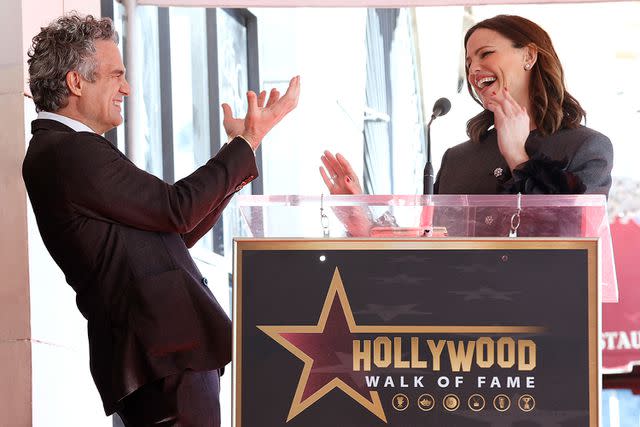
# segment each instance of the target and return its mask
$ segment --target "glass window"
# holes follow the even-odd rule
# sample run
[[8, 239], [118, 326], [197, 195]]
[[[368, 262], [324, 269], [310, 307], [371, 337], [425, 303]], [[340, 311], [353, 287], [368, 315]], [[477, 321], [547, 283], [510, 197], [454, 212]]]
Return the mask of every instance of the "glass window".
[[[247, 107], [246, 94], [248, 90], [247, 39], [247, 29], [224, 9], [217, 10], [218, 60], [219, 86], [220, 100], [229, 104], [236, 115], [245, 114]], [[220, 132], [221, 141], [226, 141], [227, 137], [222, 126]], [[222, 123], [223, 115], [220, 109], [220, 123]]]
[[[246, 92], [249, 90], [248, 77], [247, 29], [242, 16], [239, 11], [231, 10], [217, 9], [216, 18], [218, 46], [218, 69], [219, 81], [218, 85], [220, 102], [227, 102], [236, 116], [243, 116], [247, 110]], [[232, 239], [242, 225], [242, 219], [237, 209], [233, 208], [233, 200], [232, 206], [224, 211], [223, 230], [224, 241], [217, 243], [214, 251], [221, 255], [232, 255]], [[220, 141], [225, 142], [227, 138], [224, 128], [220, 126]], [[240, 194], [251, 194], [251, 183], [242, 189]], [[222, 110], [220, 110], [220, 124], [223, 118]]]
[[137, 61], [141, 69], [139, 73], [140, 79], [135, 99], [138, 103], [138, 108], [136, 144], [140, 144], [144, 159], [144, 168], [149, 172], [159, 177], [163, 177], [161, 116], [159, 44], [158, 13], [157, 7], [149, 6], [139, 6], [136, 11], [136, 29], [139, 42], [139, 49], [135, 52], [138, 56]]
[[[138, 67], [139, 85], [130, 89], [136, 93], [134, 97], [125, 98], [122, 115], [125, 119], [125, 123], [114, 130], [116, 136], [118, 148], [124, 153], [130, 154], [126, 139], [127, 133], [127, 123], [134, 119], [136, 123], [136, 134], [133, 138], [137, 147], [141, 150], [144, 159], [141, 166], [147, 171], [159, 177], [163, 177], [162, 160], [162, 135], [160, 121], [160, 79], [158, 13], [157, 7], [149, 6], [141, 6], [136, 9], [136, 18], [135, 35], [138, 48], [135, 53]], [[126, 31], [126, 10], [124, 5], [115, 0], [113, 0], [113, 19], [115, 28], [119, 35], [119, 47], [125, 66], [129, 66], [125, 57], [126, 46], [130, 38]], [[128, 108], [134, 100], [137, 104], [137, 117], [130, 117], [134, 109]], [[127, 77], [132, 83], [131, 70]]]
[[170, 45], [171, 57], [172, 105], [174, 156], [174, 176], [176, 181], [188, 175], [210, 157], [208, 83], [207, 71], [206, 24], [205, 10], [200, 8], [170, 8]]
[[621, 389], [607, 389], [602, 391], [602, 427], [640, 427], [640, 396], [633, 394], [631, 390]]
[[[206, 33], [206, 14], [203, 8], [169, 8], [170, 30], [172, 121], [173, 135], [174, 177], [176, 181], [190, 174], [209, 159], [211, 155], [209, 135], [209, 112]], [[209, 249], [212, 243], [211, 233], [209, 233], [196, 244]]]

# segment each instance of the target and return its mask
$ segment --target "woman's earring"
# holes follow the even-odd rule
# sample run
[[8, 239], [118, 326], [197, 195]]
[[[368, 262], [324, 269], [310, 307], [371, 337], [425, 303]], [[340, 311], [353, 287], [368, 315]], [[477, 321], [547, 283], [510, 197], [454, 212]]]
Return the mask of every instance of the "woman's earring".
[[524, 69], [528, 71], [531, 69], [531, 64], [527, 63], [524, 65]]

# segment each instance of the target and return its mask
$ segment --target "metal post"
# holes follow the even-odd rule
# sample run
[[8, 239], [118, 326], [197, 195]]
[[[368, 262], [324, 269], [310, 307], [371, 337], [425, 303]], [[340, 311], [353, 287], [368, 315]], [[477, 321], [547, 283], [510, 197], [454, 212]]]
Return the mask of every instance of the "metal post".
[[124, 0], [126, 15], [125, 26], [125, 30], [127, 41], [124, 46], [127, 71], [127, 77], [131, 90], [126, 107], [127, 109], [126, 134], [126, 154], [138, 167], [145, 169], [145, 163], [143, 147], [140, 143], [142, 140], [139, 134], [139, 111], [137, 99], [137, 91], [140, 87], [139, 82], [139, 70], [137, 57], [138, 47], [138, 41], [136, 35], [136, 10], [137, 4], [136, 0]]

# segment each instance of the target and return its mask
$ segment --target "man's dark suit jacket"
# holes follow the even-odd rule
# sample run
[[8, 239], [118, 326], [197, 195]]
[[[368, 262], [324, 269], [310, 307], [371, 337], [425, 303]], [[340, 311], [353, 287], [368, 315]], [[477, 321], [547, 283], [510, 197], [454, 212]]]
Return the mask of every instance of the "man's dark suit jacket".
[[50, 120], [35, 120], [32, 124], [33, 135], [23, 165], [23, 176], [44, 243], [77, 294], [77, 306], [87, 320], [90, 354], [90, 369], [103, 401], [105, 412], [110, 414], [117, 410], [118, 401], [144, 384], [186, 369], [211, 370], [222, 367], [231, 360], [231, 322], [212, 294], [187, 250], [213, 226], [233, 194], [258, 175], [254, 154], [246, 142], [238, 137], [223, 147], [217, 155], [189, 176], [171, 185], [139, 169], [105, 138], [91, 132], [77, 132], [58, 122]]

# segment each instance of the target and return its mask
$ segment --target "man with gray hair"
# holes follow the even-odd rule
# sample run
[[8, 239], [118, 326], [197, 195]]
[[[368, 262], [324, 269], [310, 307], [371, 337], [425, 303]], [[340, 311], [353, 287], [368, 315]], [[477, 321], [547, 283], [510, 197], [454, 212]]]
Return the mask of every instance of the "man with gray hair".
[[31, 90], [39, 117], [32, 124], [32, 137], [23, 165], [23, 176], [43, 241], [77, 295], [77, 306], [87, 321], [90, 355], [90, 369], [108, 415], [117, 411], [127, 426], [219, 426], [219, 373], [231, 358], [231, 322], [215, 299], [187, 250], [214, 225], [232, 195], [258, 175], [254, 153], [266, 133], [297, 105], [300, 77], [293, 78], [284, 96], [272, 89], [267, 102], [265, 92], [247, 94], [249, 109], [244, 119], [234, 118], [228, 105], [224, 105], [224, 127], [231, 139], [218, 154], [187, 177], [171, 185], [136, 167], [101, 134], [122, 123], [121, 106], [130, 89], [117, 45], [118, 38], [111, 20], [70, 15], [59, 18], [34, 37], [28, 60]]

